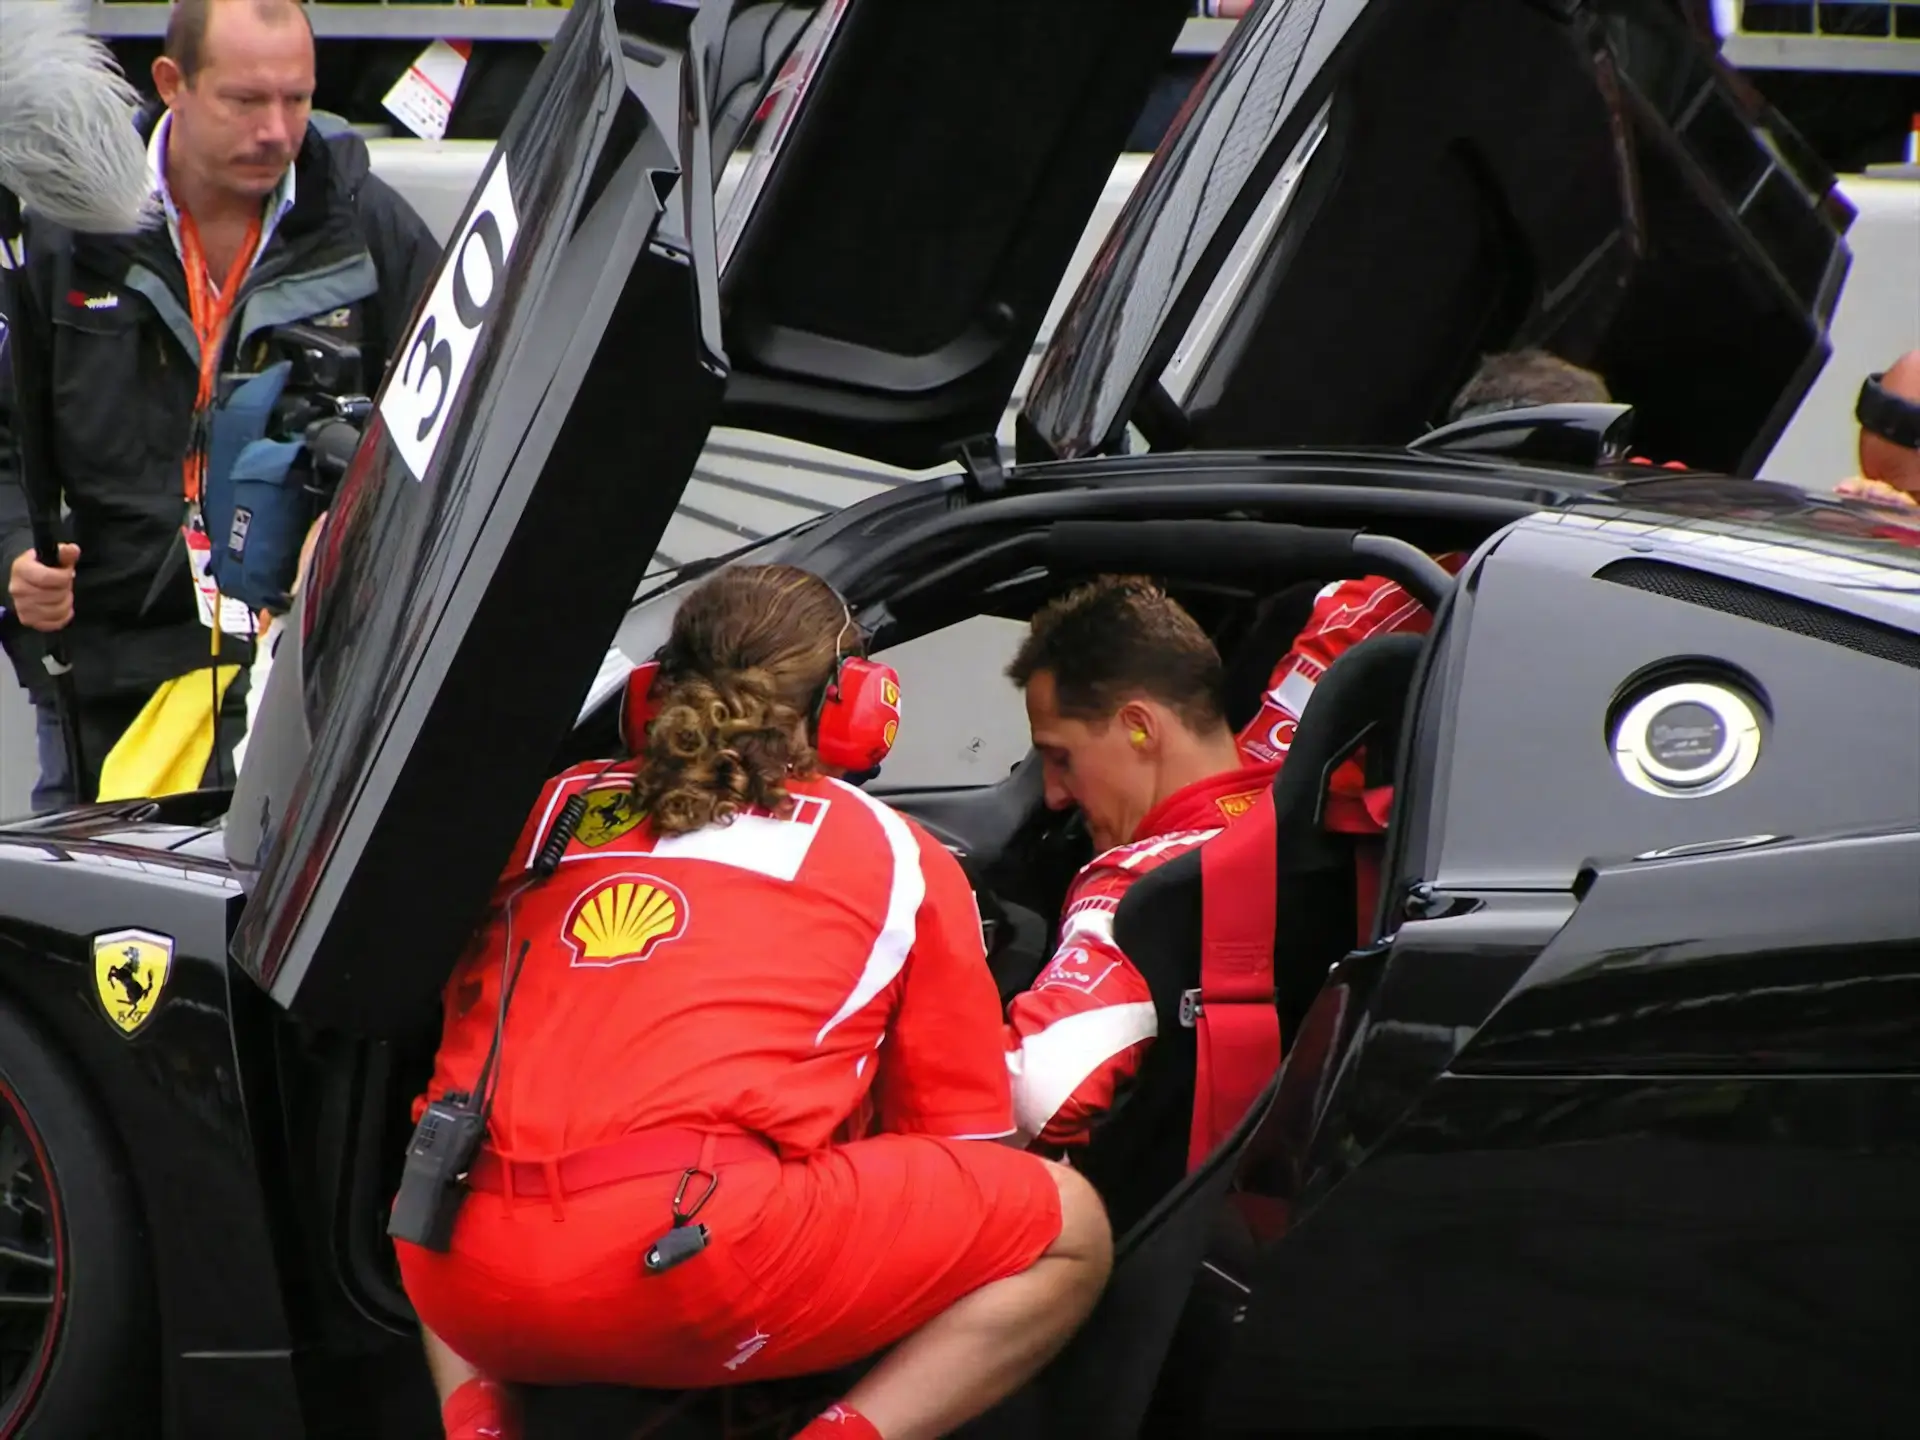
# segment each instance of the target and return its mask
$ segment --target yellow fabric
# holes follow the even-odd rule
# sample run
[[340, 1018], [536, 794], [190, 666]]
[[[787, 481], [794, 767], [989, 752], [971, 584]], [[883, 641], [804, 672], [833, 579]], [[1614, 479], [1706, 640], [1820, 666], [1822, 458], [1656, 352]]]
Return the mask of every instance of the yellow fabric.
[[241, 669], [238, 664], [218, 666], [211, 685], [204, 669], [163, 683], [108, 755], [103, 763], [98, 799], [104, 801], [154, 797], [194, 790], [201, 785], [213, 748], [217, 707]]

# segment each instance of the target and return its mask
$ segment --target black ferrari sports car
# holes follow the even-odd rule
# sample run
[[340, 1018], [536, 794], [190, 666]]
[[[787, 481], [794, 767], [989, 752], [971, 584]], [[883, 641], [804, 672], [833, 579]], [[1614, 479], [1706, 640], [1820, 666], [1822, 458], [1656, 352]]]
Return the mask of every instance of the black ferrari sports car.
[[[1068, 1351], [970, 1433], [1010, 1437], [1886, 1435], [1920, 1432], [1920, 527], [1890, 511], [1747, 480], [1823, 363], [1849, 216], [1820, 165], [1716, 56], [1701, 6], [1674, 0], [1269, 0], [1243, 22], [1175, 126], [1063, 315], [1031, 387], [1010, 463], [991, 438], [1087, 215], [1185, 14], [1188, 0], [827, 0], [814, 6], [578, 0], [476, 192], [355, 459], [276, 657], [237, 789], [91, 807], [0, 826], [0, 1436], [25, 1440], [428, 1440], [436, 1413], [384, 1230], [410, 1117], [437, 1035], [436, 995], [545, 776], [617, 744], [611, 676], [653, 650], [698, 565], [654, 562], [712, 426], [739, 425], [902, 466], [948, 468], [741, 552], [813, 566], [844, 592], [918, 698], [1009, 696], [991, 647], [936, 643], [964, 627], [1013, 628], [1060, 588], [1103, 570], [1156, 573], [1206, 622], [1228, 660], [1236, 721], [1253, 713], [1316, 588], [1340, 576], [1391, 575], [1436, 615], [1430, 634], [1360, 645], [1324, 676], [1274, 791], [1275, 865], [1243, 885], [1277, 907], [1273, 964], [1286, 1059], [1226, 1142], [1189, 1171], [1204, 867], [1177, 861], [1135, 888], [1117, 922], [1163, 1013], [1153, 1061], [1088, 1154], [1122, 1233], [1112, 1290]], [[882, 771], [869, 786], [934, 829], [974, 877], [1002, 987], [1032, 975], [1087, 839], [1017, 752], [987, 773]], [[704, 1396], [552, 1391], [528, 1397], [533, 1436], [776, 1435], [797, 1390], [750, 1384]], [[1622, 405], [1504, 413], [1431, 430], [1481, 354], [1537, 344], [1604, 372]], [[1395, 795], [1374, 905], [1362, 908], [1350, 842], [1321, 826], [1325, 775], [1359, 747]], [[722, 206], [714, 177], [742, 149], [746, 176]], [[1630, 445], [1689, 474], [1622, 463]]]

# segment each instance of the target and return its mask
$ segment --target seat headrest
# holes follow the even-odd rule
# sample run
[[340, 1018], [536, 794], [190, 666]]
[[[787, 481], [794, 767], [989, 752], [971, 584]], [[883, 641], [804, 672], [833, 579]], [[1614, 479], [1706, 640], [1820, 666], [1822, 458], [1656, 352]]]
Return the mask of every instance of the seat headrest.
[[1395, 732], [1427, 637], [1419, 634], [1390, 634], [1369, 638], [1337, 658], [1315, 685], [1312, 700], [1302, 714], [1285, 762], [1274, 782], [1273, 794], [1276, 813], [1282, 834], [1308, 832], [1319, 827], [1322, 803], [1334, 771], [1375, 731]]

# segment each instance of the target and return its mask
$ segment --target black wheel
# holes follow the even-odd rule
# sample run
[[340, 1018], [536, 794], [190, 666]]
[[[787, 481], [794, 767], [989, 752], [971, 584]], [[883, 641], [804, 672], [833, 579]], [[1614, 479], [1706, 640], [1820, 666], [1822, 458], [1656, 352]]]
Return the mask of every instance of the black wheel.
[[0, 1440], [130, 1440], [155, 1434], [153, 1368], [159, 1347], [150, 1325], [150, 1281], [127, 1179], [105, 1128], [67, 1065], [36, 1031], [0, 1001]]

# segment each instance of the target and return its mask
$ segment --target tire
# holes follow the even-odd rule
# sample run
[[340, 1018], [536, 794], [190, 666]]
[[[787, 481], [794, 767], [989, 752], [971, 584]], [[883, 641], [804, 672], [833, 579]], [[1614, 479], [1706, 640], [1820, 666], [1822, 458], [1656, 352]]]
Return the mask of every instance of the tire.
[[[158, 1431], [155, 1374], [159, 1348], [152, 1322], [150, 1266], [141, 1244], [142, 1227], [123, 1162], [105, 1125], [66, 1060], [21, 1016], [0, 999], [0, 1301], [11, 1292], [16, 1303], [0, 1310], [0, 1349], [0, 1440], [149, 1440]], [[44, 1292], [49, 1298], [36, 1340], [21, 1316], [41, 1308], [19, 1298]]]

